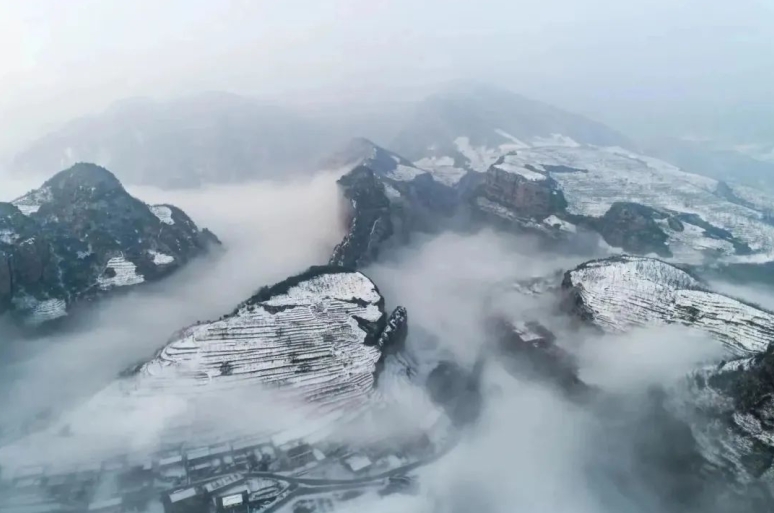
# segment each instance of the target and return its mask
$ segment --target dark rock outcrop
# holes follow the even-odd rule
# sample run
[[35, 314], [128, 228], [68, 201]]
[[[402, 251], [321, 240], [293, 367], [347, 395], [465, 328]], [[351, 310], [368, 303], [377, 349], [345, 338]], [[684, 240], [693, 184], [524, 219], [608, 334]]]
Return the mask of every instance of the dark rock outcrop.
[[481, 412], [483, 400], [480, 389], [479, 378], [479, 373], [476, 369], [469, 371], [453, 361], [442, 361], [431, 371], [427, 378], [426, 387], [430, 397], [434, 402], [443, 408], [451, 420], [458, 426], [464, 426], [477, 420]]
[[330, 260], [330, 265], [358, 268], [367, 265], [377, 257], [381, 246], [393, 233], [393, 225], [391, 217], [391, 204], [386, 194], [384, 185], [370, 168], [363, 166], [358, 166], [338, 181], [345, 197], [352, 204], [347, 221], [348, 231], [341, 243], [337, 245]]
[[494, 343], [493, 348], [498, 360], [511, 372], [520, 376], [538, 380], [555, 386], [570, 397], [580, 400], [591, 397], [593, 390], [579, 378], [579, 368], [573, 356], [556, 344], [556, 337], [549, 329], [537, 322], [528, 322], [515, 325], [502, 318], [492, 318], [488, 323], [489, 335]]
[[625, 251], [637, 254], [643, 254], [654, 253], [663, 257], [672, 256], [667, 243], [669, 236], [660, 227], [655, 220], [667, 219], [667, 215], [655, 209], [640, 204], [627, 202], [617, 202], [612, 205], [602, 218], [593, 221], [594, 227], [610, 246], [621, 248]]
[[42, 186], [9, 204], [0, 204], [0, 313], [9, 310], [21, 321], [35, 325], [65, 316], [73, 304], [115, 290], [164, 277], [219, 242], [210, 231], [201, 231], [183, 211], [170, 205], [149, 206], [128, 194], [117, 179], [107, 170], [96, 165], [83, 163], [56, 174]]

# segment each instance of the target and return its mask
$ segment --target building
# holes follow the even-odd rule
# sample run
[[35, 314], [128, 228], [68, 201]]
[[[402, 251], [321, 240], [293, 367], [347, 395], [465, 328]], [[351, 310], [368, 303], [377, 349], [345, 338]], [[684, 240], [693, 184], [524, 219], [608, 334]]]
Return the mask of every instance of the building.
[[92, 502], [88, 507], [88, 513], [118, 513], [122, 512], [123, 500], [121, 497], [111, 498], [111, 499]]
[[207, 499], [196, 487], [193, 487], [175, 491], [165, 495], [162, 501], [165, 513], [199, 513], [206, 510]]
[[243, 492], [222, 497], [217, 497], [215, 501], [216, 509], [218, 513], [249, 513], [248, 496], [246, 491]]
[[371, 460], [367, 456], [358, 454], [354, 454], [344, 459], [344, 464], [351, 472], [355, 473], [359, 473], [369, 468], [372, 464]]

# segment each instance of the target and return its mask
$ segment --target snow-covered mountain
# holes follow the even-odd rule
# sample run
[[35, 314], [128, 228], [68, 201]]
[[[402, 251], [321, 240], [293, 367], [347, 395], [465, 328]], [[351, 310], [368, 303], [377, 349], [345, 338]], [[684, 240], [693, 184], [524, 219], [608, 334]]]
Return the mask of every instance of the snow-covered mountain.
[[82, 300], [162, 278], [205, 251], [211, 243], [218, 243], [217, 238], [207, 230], [200, 230], [183, 211], [171, 205], [150, 206], [129, 195], [111, 172], [99, 166], [80, 163], [57, 174], [38, 188], [10, 203], [0, 203], [0, 313], [9, 311], [26, 323], [39, 324], [65, 316], [73, 305]]
[[478, 209], [525, 226], [539, 224], [557, 226], [567, 232], [574, 232], [579, 227], [596, 231], [613, 247], [640, 254], [654, 253], [677, 262], [699, 264], [721, 261], [727, 264], [769, 261], [774, 247], [774, 227], [768, 210], [774, 202], [764, 195], [740, 186], [731, 186], [713, 179], [684, 172], [664, 162], [619, 148], [574, 145], [523, 148], [503, 155], [492, 154], [484, 185], [479, 190], [474, 201]]
[[[407, 311], [399, 306], [390, 315], [385, 311], [384, 300], [375, 284], [362, 273], [338, 267], [316, 267], [259, 291], [229, 314], [214, 321], [199, 323], [176, 333], [152, 359], [136, 366], [75, 409], [65, 413], [47, 429], [0, 449], [0, 461], [35, 461], [75, 466], [96, 458], [106, 460], [116, 456], [145, 457], [162, 444], [177, 446], [261, 438], [279, 445], [278, 439], [319, 441], [336, 434], [335, 430], [391, 400], [376, 389], [377, 378], [400, 380], [394, 372], [406, 374], [392, 356], [401, 350], [407, 333]], [[61, 445], [62, 430], [66, 430], [69, 442]]]
[[631, 145], [624, 136], [602, 124], [537, 101], [531, 100], [506, 90], [484, 85], [457, 84], [430, 96], [418, 104], [412, 117], [403, 130], [389, 146], [396, 151], [414, 161], [426, 158], [450, 166], [485, 171], [490, 163], [486, 162], [488, 152], [494, 150], [505, 151], [533, 145], [552, 144], [559, 142], [630, 147]]
[[135, 99], [119, 102], [100, 114], [75, 120], [36, 141], [16, 155], [10, 167], [11, 171], [28, 176], [45, 176], [78, 162], [93, 162], [111, 169], [125, 184], [148, 185], [172, 188], [194, 187], [204, 183], [228, 183], [279, 177], [306, 172], [314, 169], [312, 164], [330, 147], [332, 134], [289, 110], [264, 104], [249, 98], [225, 93], [207, 93], [173, 101], [159, 102], [148, 99]]
[[[774, 423], [772, 419], [772, 362], [774, 334], [774, 313], [714, 291], [686, 270], [658, 259], [632, 256], [617, 256], [585, 263], [559, 276], [553, 275], [523, 283], [509, 289], [527, 297], [553, 297], [555, 310], [544, 317], [549, 326], [556, 321], [555, 314], [560, 311], [598, 329], [601, 335], [626, 333], [635, 329], [678, 325], [708, 336], [726, 349], [723, 357], [691, 372], [682, 380], [663, 382], [663, 399], [661, 417], [676, 426], [684, 426], [689, 432], [679, 429], [683, 451], [690, 455], [693, 477], [707, 487], [706, 495], [717, 494], [717, 499], [736, 501], [739, 497], [754, 504], [762, 489], [764, 509], [770, 505], [770, 494], [774, 487]], [[534, 323], [517, 323], [504, 329], [514, 331], [518, 342], [531, 341], [547, 365], [548, 376], [557, 382], [577, 388], [577, 373], [558, 356], [541, 326]], [[610, 339], [610, 351], [615, 351], [615, 340]], [[595, 393], [612, 393], [616, 391], [598, 389]], [[722, 490], [731, 483], [731, 495]], [[573, 351], [573, 343], [564, 345]]]
[[765, 351], [751, 356], [732, 360], [697, 370], [675, 387], [671, 396], [672, 409], [684, 418], [690, 424], [696, 440], [710, 466], [729, 474], [742, 485], [754, 486], [759, 483], [770, 490], [774, 489], [774, 407], [772, 400], [772, 380], [774, 376], [774, 348], [770, 347]]
[[764, 352], [774, 338], [774, 314], [757, 307], [712, 291], [704, 284], [688, 272], [658, 259], [628, 256], [617, 256], [606, 259], [588, 262], [566, 273], [562, 285], [566, 303], [575, 315], [607, 332], [624, 332], [636, 327], [678, 324], [701, 330], [723, 343], [730, 353], [737, 356], [748, 356]]

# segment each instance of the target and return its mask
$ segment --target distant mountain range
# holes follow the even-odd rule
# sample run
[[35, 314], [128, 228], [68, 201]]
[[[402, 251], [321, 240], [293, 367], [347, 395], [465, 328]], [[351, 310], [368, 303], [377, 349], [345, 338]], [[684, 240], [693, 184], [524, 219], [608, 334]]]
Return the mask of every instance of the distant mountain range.
[[[208, 93], [177, 100], [163, 102], [140, 98], [121, 101], [100, 114], [74, 120], [32, 143], [13, 158], [9, 167], [13, 173], [29, 176], [45, 176], [78, 162], [92, 162], [110, 168], [124, 183], [159, 186], [169, 188], [194, 187], [204, 183], [232, 183], [258, 179], [282, 178], [316, 171], [321, 160], [343, 141], [369, 132], [391, 142], [392, 149], [412, 160], [426, 155], [426, 149], [432, 145], [436, 153], [448, 155], [458, 137], [466, 133], [472, 145], [513, 144], [516, 137], [531, 143], [561, 134], [583, 143], [630, 146], [625, 137], [604, 125], [504, 90], [484, 86], [456, 85], [431, 96], [411, 107], [400, 106], [399, 113], [378, 111], [359, 113], [318, 113], [302, 115], [290, 109], [264, 104], [250, 98], [227, 93]], [[400, 123], [395, 120], [405, 115], [407, 119]]]
[[581, 144], [632, 147], [633, 143], [621, 134], [603, 124], [543, 103], [529, 99], [504, 89], [479, 85], [456, 85], [433, 95], [420, 102], [406, 126], [391, 143], [390, 148], [412, 160], [430, 156], [454, 156], [458, 139], [463, 136], [472, 147], [497, 147], [501, 145], [510, 145], [550, 143], [559, 134], [572, 139]]
[[38, 140], [16, 155], [11, 164], [12, 172], [32, 176], [45, 176], [77, 162], [93, 162], [111, 169], [124, 183], [150, 185], [168, 188], [194, 187], [204, 183], [233, 183], [259, 178], [279, 178], [294, 174], [309, 172], [318, 157], [324, 154], [331, 143], [322, 127], [286, 109], [263, 104], [248, 98], [230, 94], [210, 93], [173, 101], [158, 102], [147, 99], [136, 99], [119, 102], [101, 114], [74, 120]]
[[774, 153], [758, 152], [741, 148], [719, 147], [710, 142], [702, 141], [694, 141], [671, 138], [651, 139], [643, 144], [647, 153], [672, 163], [691, 173], [695, 173], [725, 181], [764, 189], [768, 191], [774, 191]]

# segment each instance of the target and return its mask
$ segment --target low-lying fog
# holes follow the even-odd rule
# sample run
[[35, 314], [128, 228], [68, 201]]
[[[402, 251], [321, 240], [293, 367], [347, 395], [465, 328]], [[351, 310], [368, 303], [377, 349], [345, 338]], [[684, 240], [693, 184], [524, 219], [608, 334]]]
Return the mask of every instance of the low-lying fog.
[[[315, 264], [324, 263], [342, 236], [340, 199], [335, 184], [336, 174], [321, 174], [308, 183], [265, 183], [179, 192], [132, 188], [131, 193], [150, 203], [167, 202], [183, 208], [200, 226], [212, 229], [223, 241], [226, 252], [194, 263], [170, 279], [105, 302], [90, 312], [82, 330], [14, 345], [0, 374], [2, 420], [13, 437], [12, 426], [47, 411], [54, 416], [97, 392], [131, 363], [148, 358], [179, 328], [227, 313], [262, 285], [273, 283]], [[483, 378], [483, 416], [449, 455], [419, 471], [421, 490], [418, 496], [381, 498], [365, 496], [343, 509], [408, 513], [437, 511], [494, 513], [520, 511], [535, 513], [657, 512], [669, 509], [660, 495], [636, 482], [635, 464], [639, 438], [618, 432], [611, 440], [602, 418], [568, 399], [552, 387], [516, 378], [494, 361], [487, 363]], [[492, 294], [503, 282], [543, 275], [579, 264], [580, 258], [541, 253], [535, 240], [485, 231], [474, 233], [445, 233], [435, 236], [417, 236], [410, 246], [388, 252], [381, 261], [365, 270], [387, 298], [388, 308], [401, 304], [408, 308], [410, 327], [408, 346], [415, 354], [454, 359], [467, 367], [476, 359], [486, 338], [481, 323], [486, 308], [494, 308], [516, 319], [551, 318], [551, 304], [541, 299]], [[717, 357], [717, 344], [679, 329], [641, 331], [628, 336], [608, 337], [582, 332], [558, 319], [554, 325], [560, 344], [578, 354], [582, 379], [612, 392], [635, 413], [651, 385], [669, 384], [699, 363]], [[613, 476], [630, 481], [621, 487]]]
[[182, 207], [201, 227], [208, 227], [220, 237], [226, 251], [194, 262], [170, 278], [103, 302], [79, 319], [82, 328], [75, 332], [15, 343], [6, 352], [0, 376], [0, 395], [3, 424], [45, 413], [49, 408], [56, 412], [97, 391], [130, 365], [151, 357], [174, 332], [197, 321], [218, 318], [252, 295], [260, 286], [273, 283], [312, 265], [326, 262], [332, 249], [343, 235], [339, 199], [335, 181], [339, 175], [322, 173], [311, 181], [292, 183], [261, 183], [174, 192], [149, 189], [129, 189], [132, 194], [149, 203], [166, 202]]

